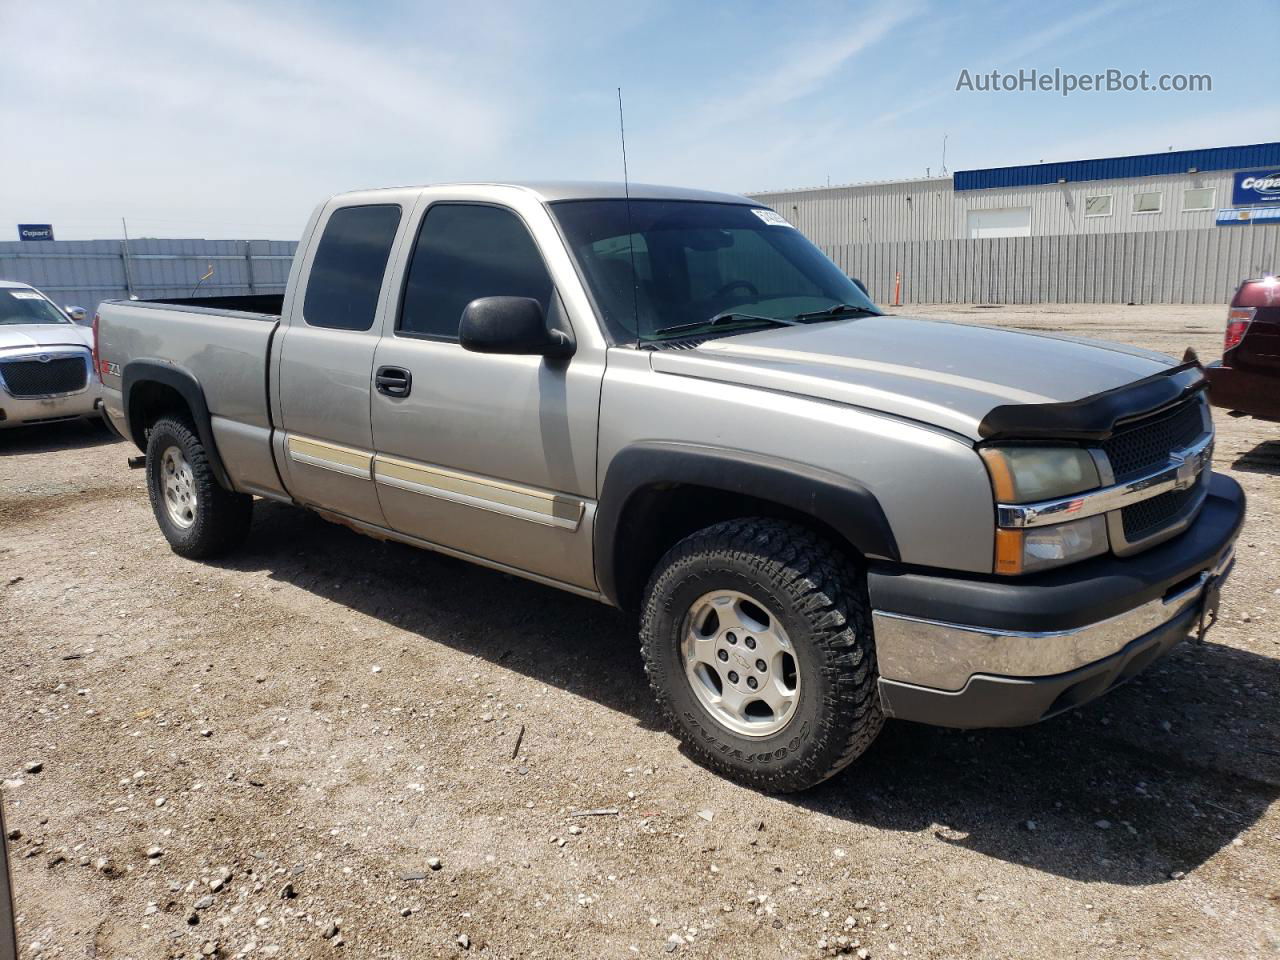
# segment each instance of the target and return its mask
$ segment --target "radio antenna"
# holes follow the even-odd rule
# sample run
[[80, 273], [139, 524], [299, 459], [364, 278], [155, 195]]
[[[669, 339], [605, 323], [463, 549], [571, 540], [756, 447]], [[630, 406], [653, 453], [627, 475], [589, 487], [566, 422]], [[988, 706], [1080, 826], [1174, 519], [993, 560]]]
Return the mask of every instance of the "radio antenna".
[[629, 255], [632, 273], [633, 326], [636, 337], [636, 344], [638, 349], [640, 340], [638, 309], [638, 276], [636, 270], [633, 229], [631, 212], [625, 134], [625, 127], [622, 92], [620, 85], [617, 90], [621, 148], [624, 178], [624, 189]]

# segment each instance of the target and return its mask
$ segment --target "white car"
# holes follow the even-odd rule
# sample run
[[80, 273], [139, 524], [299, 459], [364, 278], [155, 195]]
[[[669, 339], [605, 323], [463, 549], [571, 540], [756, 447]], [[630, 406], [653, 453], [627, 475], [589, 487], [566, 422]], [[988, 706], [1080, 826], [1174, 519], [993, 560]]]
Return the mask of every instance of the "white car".
[[0, 429], [88, 417], [100, 417], [102, 384], [92, 360], [93, 337], [90, 329], [75, 322], [84, 318], [84, 309], [70, 306], [64, 311], [32, 286], [18, 282], [0, 281]]

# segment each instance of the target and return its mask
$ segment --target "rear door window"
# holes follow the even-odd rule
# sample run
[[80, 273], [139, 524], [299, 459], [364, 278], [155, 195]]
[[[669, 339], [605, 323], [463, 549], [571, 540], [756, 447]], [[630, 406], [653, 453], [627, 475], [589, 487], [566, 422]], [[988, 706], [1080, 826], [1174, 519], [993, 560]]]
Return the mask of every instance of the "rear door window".
[[402, 209], [397, 205], [367, 205], [343, 207], [330, 216], [312, 262], [303, 308], [304, 321], [310, 326], [355, 331], [369, 330], [374, 322], [379, 295], [400, 219]]

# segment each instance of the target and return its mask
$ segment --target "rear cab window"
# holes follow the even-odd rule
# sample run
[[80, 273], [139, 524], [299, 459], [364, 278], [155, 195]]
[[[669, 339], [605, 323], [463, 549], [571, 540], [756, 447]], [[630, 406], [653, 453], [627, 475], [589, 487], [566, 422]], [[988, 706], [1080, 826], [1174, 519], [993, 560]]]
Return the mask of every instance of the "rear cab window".
[[352, 331], [368, 331], [374, 322], [380, 292], [401, 217], [401, 207], [393, 204], [342, 207], [330, 216], [316, 250], [309, 273], [303, 307], [303, 318], [309, 326]]

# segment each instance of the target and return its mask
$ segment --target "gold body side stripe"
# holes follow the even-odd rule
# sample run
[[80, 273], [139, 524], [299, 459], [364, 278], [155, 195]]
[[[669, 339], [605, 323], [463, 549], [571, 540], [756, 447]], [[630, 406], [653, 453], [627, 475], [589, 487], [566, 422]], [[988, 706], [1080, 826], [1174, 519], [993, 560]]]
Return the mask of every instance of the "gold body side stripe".
[[571, 530], [577, 530], [586, 506], [581, 499], [547, 491], [381, 455], [375, 455], [373, 466], [375, 480], [382, 484], [420, 494], [518, 518]]
[[373, 453], [304, 437], [288, 436], [287, 447], [290, 459], [299, 462], [346, 475], [368, 480], [372, 480], [372, 469]]

